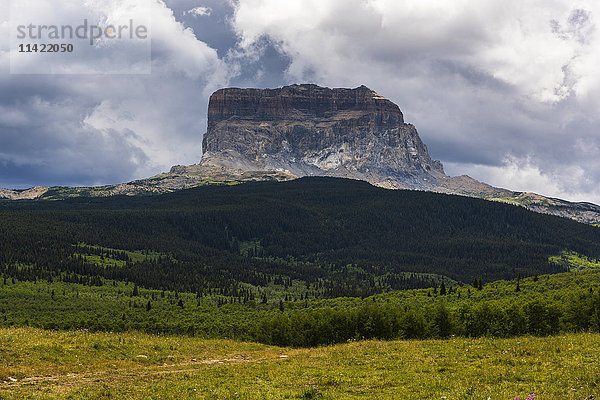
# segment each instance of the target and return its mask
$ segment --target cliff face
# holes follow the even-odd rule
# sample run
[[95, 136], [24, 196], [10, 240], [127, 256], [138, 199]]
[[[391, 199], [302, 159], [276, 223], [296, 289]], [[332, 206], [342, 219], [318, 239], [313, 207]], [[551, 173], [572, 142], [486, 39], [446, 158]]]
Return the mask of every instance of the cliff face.
[[402, 188], [433, 189], [441, 184], [437, 181], [446, 177], [440, 162], [431, 159], [414, 126], [406, 123], [398, 106], [364, 86], [354, 89], [332, 89], [311, 85], [295, 85], [276, 89], [221, 89], [210, 97], [208, 130], [204, 137], [202, 166], [242, 171], [279, 171], [296, 176], [318, 175], [347, 177], [365, 180], [382, 186]]

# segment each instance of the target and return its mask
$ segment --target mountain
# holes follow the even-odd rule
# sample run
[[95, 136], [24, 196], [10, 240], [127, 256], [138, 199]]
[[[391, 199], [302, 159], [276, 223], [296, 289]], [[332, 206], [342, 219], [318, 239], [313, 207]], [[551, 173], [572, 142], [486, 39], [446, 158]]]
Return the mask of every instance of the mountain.
[[397, 105], [365, 86], [352, 89], [333, 89], [310, 85], [292, 85], [277, 89], [222, 89], [211, 95], [208, 112], [209, 124], [203, 142], [203, 157], [199, 167], [228, 171], [232, 174], [253, 171], [275, 171], [295, 177], [310, 176], [328, 176], [349, 178], [366, 181], [374, 185], [387, 188], [425, 190], [449, 193], [506, 196], [511, 195], [510, 191], [489, 186], [465, 176], [452, 178], [445, 174], [442, 163], [431, 158], [414, 125], [405, 123], [403, 114]]
[[294, 85], [272, 90], [248, 89], [221, 89], [210, 97], [208, 130], [204, 136], [202, 165], [232, 170], [249, 171], [279, 171], [295, 176], [334, 176], [364, 180], [379, 186], [431, 190], [440, 186], [436, 178], [445, 176], [441, 163], [431, 159], [414, 126], [406, 123], [398, 106], [364, 86], [354, 89], [332, 89], [311, 85]]
[[365, 181], [384, 188], [422, 190], [476, 197], [521, 205], [538, 212], [561, 216], [591, 224], [600, 224], [600, 206], [588, 203], [573, 203], [529, 193], [522, 193], [493, 187], [466, 176], [451, 177], [445, 174], [442, 163], [431, 158], [414, 125], [406, 123], [399, 106], [365, 86], [352, 89], [333, 89], [306, 84], [288, 86], [276, 89], [249, 89], [229, 88], [217, 90], [210, 98], [208, 112], [208, 128], [203, 139], [203, 157], [198, 165], [172, 167], [170, 172], [152, 177], [118, 185], [82, 188], [56, 187], [50, 188], [38, 187], [23, 191], [0, 190], [0, 198], [15, 200], [30, 199], [62, 199], [74, 197], [102, 197], [118, 195], [145, 195], [166, 193], [182, 189], [210, 184], [229, 184], [242, 182], [271, 180], [284, 181], [306, 176], [324, 176], [348, 178]]

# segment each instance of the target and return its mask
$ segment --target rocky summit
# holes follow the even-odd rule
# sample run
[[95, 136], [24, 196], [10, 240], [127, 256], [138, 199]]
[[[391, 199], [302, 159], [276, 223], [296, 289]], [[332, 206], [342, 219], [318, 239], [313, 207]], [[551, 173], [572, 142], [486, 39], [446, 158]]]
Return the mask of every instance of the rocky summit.
[[397, 105], [364, 86], [353, 89], [333, 89], [310, 85], [294, 85], [276, 89], [245, 89], [231, 88], [218, 90], [210, 98], [208, 114], [208, 130], [204, 136], [201, 166], [234, 171], [276, 171], [296, 177], [307, 176], [335, 176], [365, 180], [380, 186], [388, 187], [432, 190], [441, 186], [446, 177], [441, 162], [432, 160], [414, 125], [405, 123], [402, 112]]
[[288, 86], [276, 89], [248, 89], [230, 88], [218, 90], [210, 98], [208, 114], [208, 130], [204, 136], [202, 160], [197, 170], [225, 173], [229, 176], [239, 176], [250, 173], [277, 174], [293, 178], [305, 176], [332, 176], [364, 180], [378, 186], [397, 189], [414, 189], [488, 197], [510, 197], [512, 192], [487, 185], [466, 176], [450, 177], [445, 174], [441, 162], [432, 160], [414, 125], [405, 122], [403, 114], [397, 105], [365, 86], [352, 89], [337, 88], [333, 89], [306, 84]]

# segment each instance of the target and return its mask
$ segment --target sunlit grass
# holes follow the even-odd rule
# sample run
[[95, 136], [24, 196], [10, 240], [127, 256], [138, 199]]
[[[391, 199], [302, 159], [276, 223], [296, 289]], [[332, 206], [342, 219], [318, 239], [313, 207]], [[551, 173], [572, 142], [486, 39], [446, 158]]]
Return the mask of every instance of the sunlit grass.
[[568, 267], [572, 271], [584, 271], [589, 270], [600, 269], [600, 260], [591, 259], [587, 257], [572, 251], [564, 251], [559, 255], [549, 257], [549, 262], [552, 263]]
[[286, 399], [309, 398], [340, 399], [513, 399], [517, 396], [524, 399], [531, 393], [536, 393], [538, 399], [584, 399], [600, 395], [600, 334], [572, 334], [546, 338], [526, 337], [510, 339], [493, 339], [489, 338], [412, 341], [368, 341], [311, 349], [292, 349], [224, 340], [208, 340], [170, 336], [156, 336], [137, 333], [100, 333], [47, 331], [30, 328], [0, 328], [0, 380], [9, 381], [0, 387], [0, 398], [12, 399], [33, 398], [78, 398], [176, 399], [191, 398], [214, 399]]

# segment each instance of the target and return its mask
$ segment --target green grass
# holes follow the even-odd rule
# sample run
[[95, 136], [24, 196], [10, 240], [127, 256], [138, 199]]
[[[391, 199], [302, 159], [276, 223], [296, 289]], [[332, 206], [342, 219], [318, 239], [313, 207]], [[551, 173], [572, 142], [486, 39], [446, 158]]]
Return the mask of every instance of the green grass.
[[107, 268], [112, 268], [110, 267], [117, 268], [126, 266], [126, 261], [113, 259], [109, 257], [103, 257], [96, 255], [92, 255], [79, 253], [75, 253], [74, 255], [83, 257], [86, 262], [103, 266]]
[[[517, 396], [524, 400], [529, 392], [538, 394], [537, 399], [566, 399], [581, 400], [600, 395], [600, 334], [572, 333], [543, 338], [527, 336], [512, 338], [451, 338], [447, 340], [398, 341], [365, 341], [308, 349], [291, 349], [238, 341], [205, 339], [209, 337], [242, 337], [258, 318], [279, 313], [276, 302], [265, 305], [246, 306], [238, 304], [215, 305], [216, 297], [196, 299], [192, 294], [157, 291], [139, 288], [139, 296], [132, 296], [133, 284], [108, 281], [100, 287], [60, 282], [15, 282], [0, 285], [0, 324], [16, 325], [59, 326], [72, 330], [62, 331], [12, 327], [0, 328], [0, 399], [41, 399], [45, 398], [86, 399], [306, 399], [311, 398], [334, 399], [513, 399]], [[442, 299], [452, 309], [467, 304], [519, 304], [542, 297], [552, 304], [566, 304], [572, 296], [600, 290], [600, 270], [591, 270], [521, 279], [518, 293], [515, 281], [498, 281], [485, 285], [482, 291], [462, 286], [448, 296], [431, 295], [433, 289], [413, 290], [382, 294], [366, 299], [344, 298], [286, 303], [286, 310], [327, 308], [350, 309], [368, 303], [431, 308]], [[180, 332], [185, 335], [150, 335], [136, 330], [149, 328]], [[196, 338], [187, 336], [189, 326], [194, 326]], [[150, 312], [144, 308], [149, 299], [152, 305]], [[184, 304], [183, 310], [176, 304], [180, 298]]]
[[[137, 330], [153, 332], [186, 334], [208, 338], [225, 337], [243, 337], [261, 314], [261, 309], [239, 304], [216, 305], [221, 296], [197, 299], [195, 295], [190, 293], [180, 293], [139, 288], [137, 296], [133, 296], [134, 284], [107, 280], [103, 286], [88, 286], [74, 283], [38, 281], [36, 283], [19, 281], [14, 284], [8, 279], [5, 285], [0, 278], [0, 326], [32, 326], [49, 329], [88, 329], [94, 331], [118, 331]], [[150, 310], [145, 309], [149, 301], [151, 306]], [[274, 305], [263, 308], [272, 309]], [[182, 300], [183, 308], [178, 305]]]
[[567, 267], [572, 271], [584, 271], [591, 270], [600, 269], [600, 260], [591, 259], [587, 257], [572, 251], [563, 251], [560, 255], [556, 256], [551, 256], [548, 262]]
[[81, 251], [80, 253], [74, 253], [75, 256], [79, 255], [86, 259], [88, 262], [109, 267], [113, 266], [121, 267], [125, 265], [125, 261], [112, 258], [106, 255], [101, 256], [92, 253], [99, 251], [107, 253], [113, 251], [124, 253], [130, 258], [131, 262], [139, 262], [147, 260], [155, 260], [162, 256], [168, 256], [168, 255], [154, 251], [146, 250], [131, 251], [104, 247], [95, 245], [90, 245], [83, 243], [79, 243], [78, 245]]
[[537, 393], [537, 399], [583, 399], [600, 396], [600, 335], [583, 333], [544, 338], [526, 337], [511, 339], [461, 339], [414, 341], [366, 341], [313, 349], [291, 349], [223, 340], [205, 340], [194, 338], [149, 335], [137, 333], [96, 333], [47, 331], [30, 328], [0, 329], [0, 382], [0, 399], [41, 399], [45, 398], [96, 399], [122, 398], [131, 399], [305, 399], [312, 398], [335, 399], [514, 399], [515, 395], [523, 399], [530, 393]]

